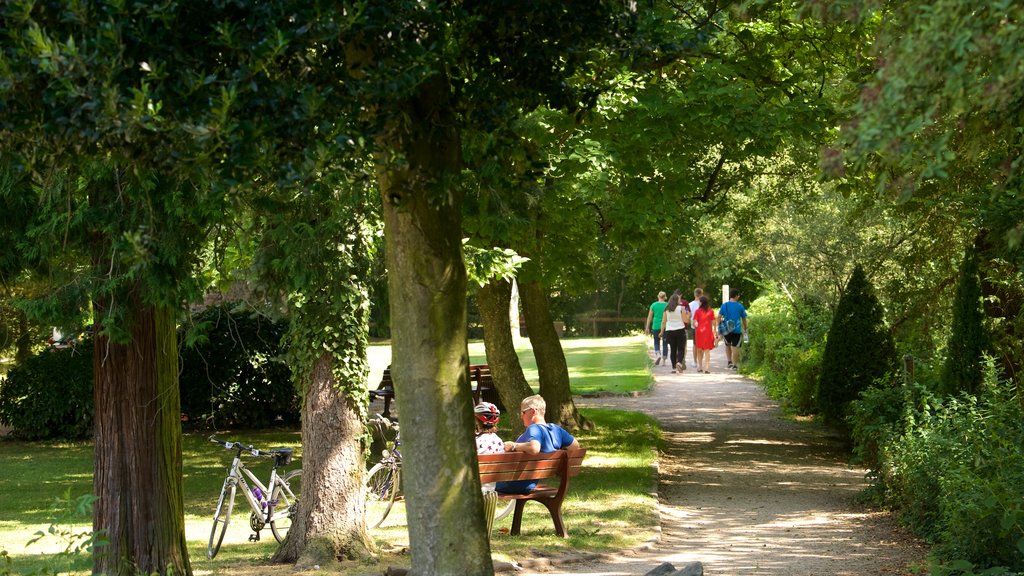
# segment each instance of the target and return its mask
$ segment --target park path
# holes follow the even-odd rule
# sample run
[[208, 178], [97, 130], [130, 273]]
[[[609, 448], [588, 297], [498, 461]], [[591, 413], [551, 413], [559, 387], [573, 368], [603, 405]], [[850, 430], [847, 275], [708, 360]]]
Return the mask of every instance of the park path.
[[896, 525], [889, 514], [857, 504], [856, 495], [867, 486], [863, 470], [852, 466], [834, 438], [819, 426], [780, 419], [779, 407], [754, 382], [726, 369], [722, 347], [713, 351], [711, 374], [698, 374], [688, 365], [686, 373], [678, 376], [665, 367], [654, 367], [656, 381], [652, 393], [638, 397], [580, 399], [577, 405], [607, 407], [645, 412], [656, 418], [664, 429], [665, 451], [659, 458], [659, 504], [662, 527], [661, 541], [650, 551], [619, 555], [615, 560], [562, 565], [541, 574], [587, 574], [593, 576], [642, 575], [666, 561], [679, 568], [691, 561], [702, 561], [706, 575], [865, 576], [910, 574], [909, 566], [920, 563], [927, 550]]

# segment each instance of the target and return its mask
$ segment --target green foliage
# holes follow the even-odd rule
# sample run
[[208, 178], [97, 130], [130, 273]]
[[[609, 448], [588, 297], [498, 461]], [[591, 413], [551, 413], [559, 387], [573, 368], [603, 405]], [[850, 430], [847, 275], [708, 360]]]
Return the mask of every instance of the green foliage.
[[947, 348], [947, 356], [938, 389], [945, 395], [953, 395], [963, 391], [972, 394], [977, 392], [983, 377], [982, 363], [984, 354], [988, 346], [988, 340], [983, 323], [984, 315], [982, 308], [982, 293], [978, 270], [977, 254], [973, 248], [969, 248], [964, 256], [960, 278], [952, 308], [952, 331]]
[[828, 310], [819, 302], [809, 299], [794, 303], [781, 293], [768, 293], [755, 300], [750, 307], [750, 330], [753, 335], [750, 342], [744, 346], [746, 368], [759, 376], [762, 385], [770, 396], [783, 401], [786, 407], [801, 414], [812, 414], [817, 408], [816, 394], [825, 334], [828, 328]]
[[[1003, 566], [1016, 571], [1024, 570], [1024, 502], [1020, 497], [1024, 489], [1024, 399], [1011, 383], [997, 380], [994, 363], [990, 361], [978, 396], [962, 395], [939, 400], [918, 384], [905, 391], [904, 414], [896, 433], [876, 434], [880, 442], [880, 478], [884, 484], [886, 500], [897, 506], [901, 518], [917, 532], [935, 543], [934, 552], [940, 562], [967, 568], [966, 562], [980, 568]], [[870, 402], [878, 409], [884, 399], [879, 395]], [[864, 412], [872, 407], [865, 403]]]
[[282, 340], [287, 328], [286, 323], [273, 321], [240, 304], [225, 304], [209, 308], [192, 318], [193, 325], [187, 332], [183, 329], [179, 338], [181, 345], [180, 355], [182, 366], [179, 378], [182, 409], [193, 426], [220, 428], [231, 427], [260, 428], [281, 424], [292, 425], [299, 421], [299, 404], [289, 368], [282, 359]]
[[13, 428], [16, 437], [35, 440], [46, 439], [79, 439], [89, 437], [93, 429], [93, 339], [88, 337], [67, 348], [51, 348], [29, 358], [22, 364], [11, 369], [6, 379], [0, 382], [0, 422]]
[[893, 340], [884, 321], [885, 315], [862, 268], [858, 265], [853, 272], [838, 303], [827, 338], [822, 358], [821, 374], [818, 383], [818, 399], [819, 409], [829, 423], [842, 425], [849, 403], [874, 382], [896, 368], [897, 358]]
[[466, 264], [468, 279], [480, 286], [486, 285], [490, 280], [499, 278], [509, 280], [514, 278], [517, 270], [529, 259], [517, 255], [514, 250], [497, 248], [483, 249], [468, 244], [468, 237], [463, 242], [463, 253]]
[[859, 398], [851, 402], [848, 415], [852, 439], [854, 443], [854, 460], [869, 471], [868, 475], [875, 480], [875, 487], [882, 488], [880, 474], [886, 463], [884, 451], [901, 432], [908, 400], [907, 394], [909, 389], [884, 380], [873, 384], [861, 394]]

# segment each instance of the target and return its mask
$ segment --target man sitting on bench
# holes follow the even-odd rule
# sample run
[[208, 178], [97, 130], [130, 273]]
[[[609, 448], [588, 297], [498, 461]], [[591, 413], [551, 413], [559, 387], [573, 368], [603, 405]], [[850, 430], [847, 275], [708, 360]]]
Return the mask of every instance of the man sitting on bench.
[[[548, 424], [545, 420], [546, 403], [541, 395], [532, 395], [523, 399], [521, 403], [521, 415], [526, 431], [514, 442], [504, 442], [505, 452], [523, 452], [527, 454], [549, 453], [561, 449], [576, 449], [580, 448], [578, 441], [568, 432], [556, 424]], [[496, 484], [496, 491], [501, 493], [522, 494], [528, 494], [536, 487], [537, 481], [502, 481]]]

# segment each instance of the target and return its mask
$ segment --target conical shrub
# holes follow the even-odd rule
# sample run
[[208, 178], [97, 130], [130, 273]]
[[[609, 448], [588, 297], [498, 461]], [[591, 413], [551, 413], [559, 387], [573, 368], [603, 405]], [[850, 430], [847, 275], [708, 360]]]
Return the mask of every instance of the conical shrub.
[[946, 395], [953, 395], [960, 392], [977, 393], [983, 379], [983, 355], [988, 345], [987, 335], [983, 327], [984, 313], [982, 306], [982, 290], [978, 270], [977, 253], [973, 247], [969, 247], [965, 254], [951, 316], [952, 328], [947, 348], [948, 354], [940, 379], [939, 392]]
[[884, 321], [884, 312], [862, 268], [858, 265], [854, 270], [839, 301], [828, 335], [823, 355], [817, 395], [819, 410], [829, 423], [844, 426], [848, 404], [875, 381], [898, 367], [896, 352], [892, 337]]

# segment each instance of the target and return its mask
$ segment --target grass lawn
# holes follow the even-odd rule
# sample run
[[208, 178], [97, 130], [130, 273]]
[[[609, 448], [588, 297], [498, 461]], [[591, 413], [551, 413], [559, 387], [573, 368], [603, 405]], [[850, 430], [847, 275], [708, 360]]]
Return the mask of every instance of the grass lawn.
[[[640, 414], [601, 410], [584, 410], [586, 416], [594, 420], [598, 429], [578, 435], [589, 451], [581, 475], [572, 481], [563, 512], [570, 536], [567, 540], [556, 537], [544, 507], [532, 502], [524, 513], [523, 535], [514, 538], [506, 533], [512, 517], [500, 521], [492, 535], [492, 551], [498, 561], [571, 551], [617, 549], [636, 545], [652, 537], [657, 523], [656, 500], [650, 493], [653, 487], [652, 464], [660, 434], [654, 421]], [[0, 482], [0, 547], [13, 558], [12, 573], [29, 573], [46, 568], [53, 572], [87, 574], [91, 565], [89, 558], [59, 556], [68, 543], [51, 534], [26, 547], [37, 531], [47, 532], [56, 517], [68, 515], [70, 503], [52, 509], [54, 500], [66, 493], [74, 498], [91, 493], [93, 455], [91, 443], [32, 443], [1, 441], [0, 458], [6, 465]], [[295, 568], [265, 565], [277, 545], [267, 528], [258, 543], [248, 543], [248, 507], [239, 496], [227, 537], [215, 561], [205, 557], [212, 513], [232, 453], [207, 442], [205, 433], [185, 434], [183, 445], [186, 536], [193, 567], [197, 574], [292, 574]], [[624, 392], [647, 388], [651, 378], [642, 338], [563, 340], [575, 392]], [[292, 446], [300, 449], [299, 433], [293, 431], [221, 432], [223, 438], [245, 441], [261, 447]], [[403, 503], [399, 503], [382, 528], [371, 533], [384, 550], [407, 544]], [[345, 574], [379, 574], [382, 566], [408, 564], [407, 554], [383, 552], [380, 565], [347, 567]], [[372, 346], [371, 365], [381, 374], [391, 354], [387, 346]], [[82, 531], [88, 530], [89, 518], [79, 517], [60, 525]], [[536, 368], [531, 355], [520, 353], [529, 377], [536, 383]], [[482, 362], [482, 342], [471, 345], [472, 362]], [[252, 465], [262, 480], [269, 474], [269, 463]], [[7, 573], [0, 558], [0, 574]], [[300, 466], [299, 458], [289, 468]]]
[[[574, 395], [607, 394], [624, 394], [648, 390], [653, 383], [646, 347], [647, 340], [641, 335], [615, 338], [585, 338], [561, 340], [569, 372], [571, 390]], [[391, 354], [390, 344], [372, 344], [369, 351], [370, 373], [369, 380], [371, 387], [376, 387], [390, 362]], [[516, 348], [525, 375], [534, 390], [538, 390], [539, 384], [536, 362], [528, 339], [516, 339]], [[485, 349], [482, 341], [473, 341], [469, 343], [470, 363], [486, 363]]]

